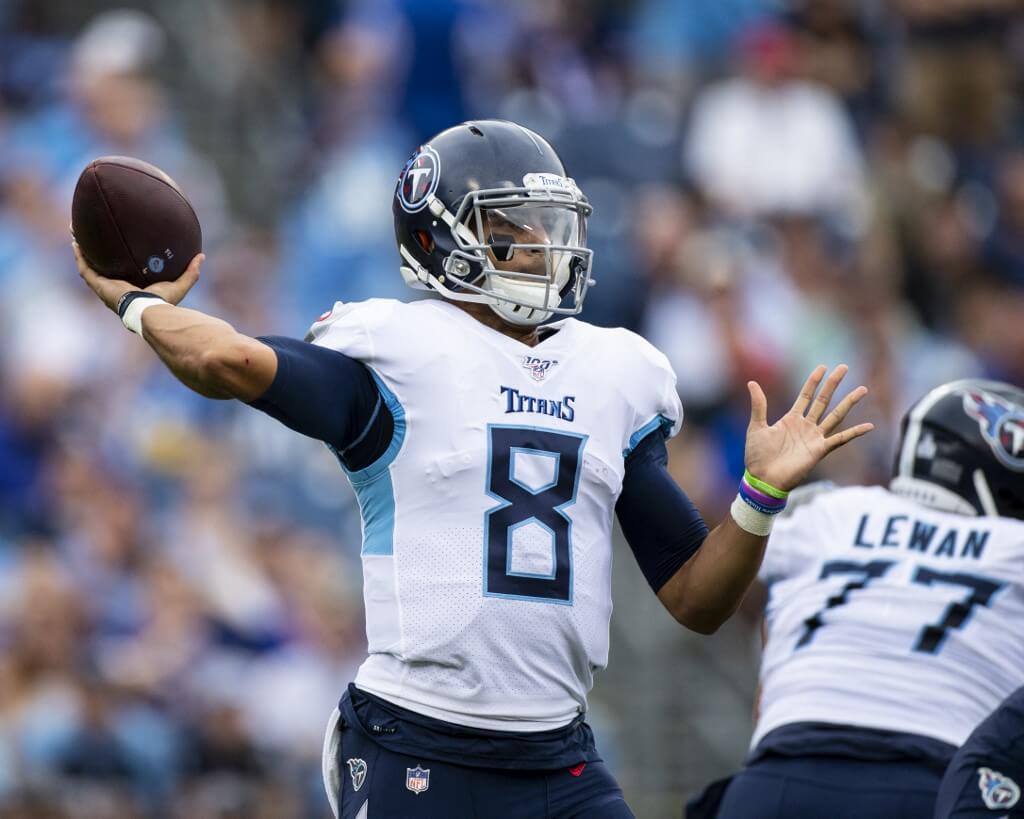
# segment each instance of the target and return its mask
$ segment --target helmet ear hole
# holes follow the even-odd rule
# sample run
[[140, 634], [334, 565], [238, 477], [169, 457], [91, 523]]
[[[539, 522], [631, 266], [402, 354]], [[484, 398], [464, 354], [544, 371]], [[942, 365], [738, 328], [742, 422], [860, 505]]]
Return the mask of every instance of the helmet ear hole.
[[417, 242], [424, 251], [429, 254], [433, 252], [435, 245], [433, 238], [430, 233], [424, 230], [414, 230], [414, 236]]

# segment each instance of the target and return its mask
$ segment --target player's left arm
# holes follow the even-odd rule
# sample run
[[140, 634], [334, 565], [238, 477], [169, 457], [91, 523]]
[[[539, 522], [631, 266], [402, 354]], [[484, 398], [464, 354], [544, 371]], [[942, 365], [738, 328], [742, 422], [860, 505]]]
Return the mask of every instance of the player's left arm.
[[[731, 514], [695, 546], [694, 509], [664, 467], [654, 472], [647, 466], [642, 486], [625, 484], [617, 509], [627, 539], [637, 552], [634, 540], [652, 542], [650, 536], [637, 533], [638, 508], [643, 507], [657, 528], [663, 564], [659, 573], [645, 573], [662, 603], [682, 625], [702, 633], [712, 633], [736, 611], [758, 571], [764, 555], [767, 535], [753, 533], [766, 520], [763, 514], [735, 505]], [[868, 393], [865, 386], [856, 387], [826, 416], [826, 411], [847, 369], [841, 364], [825, 380], [826, 367], [818, 367], [808, 379], [790, 410], [775, 425], [767, 425], [767, 400], [757, 382], [748, 382], [752, 406], [745, 447], [746, 470], [760, 482], [783, 493], [795, 488], [826, 454], [872, 430], [873, 424], [865, 423], [835, 432], [854, 405]], [[685, 547], [665, 548], [673, 542]], [[669, 566], [673, 573], [665, 578]], [[623, 508], [624, 499], [630, 508]]]

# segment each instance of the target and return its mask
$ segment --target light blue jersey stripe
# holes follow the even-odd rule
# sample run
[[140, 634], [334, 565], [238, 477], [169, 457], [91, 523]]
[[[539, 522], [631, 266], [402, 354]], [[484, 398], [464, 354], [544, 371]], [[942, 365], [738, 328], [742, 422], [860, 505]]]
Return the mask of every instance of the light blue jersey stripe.
[[667, 438], [674, 422], [665, 416], [659, 414], [645, 424], [630, 437], [627, 448], [623, 450], [623, 459], [627, 458], [640, 442], [649, 434], [660, 427], [664, 436]]
[[389, 467], [398, 455], [404, 441], [406, 430], [405, 412], [400, 402], [371, 367], [370, 372], [393, 419], [393, 436], [387, 450], [373, 463], [361, 470], [350, 471], [342, 464], [355, 492], [363, 521], [363, 541], [361, 553], [365, 555], [392, 555], [394, 550], [395, 504], [394, 488]]

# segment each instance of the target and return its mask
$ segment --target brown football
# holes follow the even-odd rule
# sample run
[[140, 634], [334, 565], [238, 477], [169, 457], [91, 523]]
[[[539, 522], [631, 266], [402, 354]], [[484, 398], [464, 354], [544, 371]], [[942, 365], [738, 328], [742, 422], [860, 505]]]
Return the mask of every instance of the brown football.
[[124, 279], [141, 288], [157, 282], [177, 279], [202, 247], [201, 227], [192, 206], [177, 184], [159, 168], [135, 158], [111, 156], [94, 160], [83, 171], [75, 188], [72, 205], [72, 231], [85, 259], [96, 272], [108, 278]]

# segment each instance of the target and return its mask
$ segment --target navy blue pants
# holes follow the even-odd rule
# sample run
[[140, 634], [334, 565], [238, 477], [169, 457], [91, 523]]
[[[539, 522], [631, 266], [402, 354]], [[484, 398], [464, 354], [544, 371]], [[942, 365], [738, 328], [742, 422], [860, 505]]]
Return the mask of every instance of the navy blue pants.
[[1024, 816], [1024, 776], [1006, 764], [985, 759], [973, 759], [958, 755], [948, 770], [941, 786], [934, 815], [935, 819], [1016, 819]]
[[953, 758], [943, 779], [936, 804], [935, 819], [996, 819], [1024, 817], [1024, 686], [1012, 694], [987, 718], [979, 724]]
[[[596, 819], [634, 819], [618, 785], [600, 758], [552, 769], [533, 769], [517, 767], [486, 767], [478, 756], [466, 756], [466, 764], [458, 764], [452, 748], [462, 742], [468, 750], [486, 743], [494, 754], [497, 743], [486, 733], [461, 728], [455, 746], [450, 725], [442, 722], [434, 734], [423, 726], [432, 721], [415, 714], [415, 723], [402, 721], [399, 708], [389, 708], [385, 720], [361, 721], [346, 693], [327, 732], [324, 757], [324, 779], [338, 819], [376, 819], [386, 817], [405, 819]], [[414, 751], [407, 742], [397, 748], [388, 740], [403, 734], [417, 739], [422, 749]], [[465, 735], [477, 735], [467, 742]]]
[[774, 755], [765, 757], [749, 765], [734, 777], [726, 789], [717, 814], [718, 819], [931, 819], [942, 774], [935, 767], [911, 761], [870, 761], [828, 756], [786, 757]]

